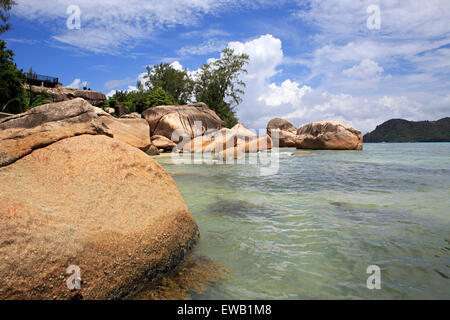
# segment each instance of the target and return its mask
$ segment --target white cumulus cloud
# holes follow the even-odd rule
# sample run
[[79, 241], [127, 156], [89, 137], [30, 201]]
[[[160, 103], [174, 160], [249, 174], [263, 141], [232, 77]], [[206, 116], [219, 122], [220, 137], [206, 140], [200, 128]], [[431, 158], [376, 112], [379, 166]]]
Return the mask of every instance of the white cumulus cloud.
[[80, 88], [81, 80], [82, 79], [77, 78], [73, 80], [71, 84], [67, 85], [66, 87], [75, 89], [79, 89]]
[[[391, 94], [355, 95], [349, 92], [352, 88], [349, 82], [342, 81], [347, 86], [338, 86], [340, 92], [334, 93], [321, 86], [315, 88], [308, 86], [306, 82], [301, 84], [290, 79], [283, 80], [279, 85], [270, 80], [278, 74], [283, 62], [282, 41], [270, 35], [265, 35], [247, 42], [232, 42], [228, 45], [239, 53], [247, 53], [250, 57], [249, 74], [242, 76], [247, 85], [243, 103], [238, 108], [239, 120], [249, 127], [255, 129], [265, 128], [269, 120], [276, 117], [284, 118], [291, 121], [298, 127], [313, 121], [328, 120], [336, 120], [352, 126], [364, 132], [372, 131], [375, 126], [391, 118], [403, 118], [411, 120], [433, 120], [447, 116], [450, 109], [449, 95], [438, 96], [424, 92], [413, 92], [406, 94], [399, 92], [392, 92]], [[356, 78], [357, 80], [379, 78], [383, 75], [384, 68], [375, 61], [370, 59], [362, 59], [351, 67], [340, 71], [342, 80], [342, 71], [347, 76]], [[390, 77], [386, 77], [388, 82]]]
[[352, 67], [348, 69], [343, 70], [343, 74], [349, 77], [353, 78], [360, 79], [379, 78], [384, 71], [383, 67], [379, 66], [378, 63], [370, 59], [363, 59], [361, 63]]

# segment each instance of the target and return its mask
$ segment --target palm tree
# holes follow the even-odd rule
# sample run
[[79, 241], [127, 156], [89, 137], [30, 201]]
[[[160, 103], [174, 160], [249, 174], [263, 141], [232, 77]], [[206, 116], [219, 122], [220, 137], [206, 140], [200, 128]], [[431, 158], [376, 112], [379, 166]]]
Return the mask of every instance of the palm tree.
[[25, 92], [25, 93], [24, 97], [17, 97], [8, 101], [2, 109], [3, 112], [7, 107], [10, 103], [16, 102], [22, 105], [21, 111], [26, 111], [34, 107], [52, 102], [52, 100], [50, 96], [46, 91], [42, 91], [38, 93], [34, 92], [31, 85], [30, 84], [28, 88]]

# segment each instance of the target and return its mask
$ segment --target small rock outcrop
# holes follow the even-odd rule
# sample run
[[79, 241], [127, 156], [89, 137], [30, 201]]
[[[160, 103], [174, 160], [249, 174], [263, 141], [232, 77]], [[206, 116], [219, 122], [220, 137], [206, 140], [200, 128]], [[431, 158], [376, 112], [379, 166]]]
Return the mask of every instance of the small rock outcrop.
[[238, 124], [231, 128], [231, 130], [237, 132], [238, 135], [243, 136], [252, 137], [256, 137], [257, 135], [256, 133], [246, 128], [245, 127], [242, 123], [238, 123]]
[[[0, 299], [69, 299], [79, 295], [86, 299], [119, 299], [142, 288], [148, 282], [156, 279], [179, 264], [197, 241], [199, 235], [198, 229], [171, 176], [152, 158], [130, 145], [103, 135], [83, 135], [65, 139], [34, 151], [14, 163], [0, 169]], [[66, 273], [69, 266], [75, 266], [81, 271], [81, 290], [71, 291], [67, 285], [70, 274]], [[33, 123], [24, 118], [22, 124], [26, 129]], [[66, 119], [65, 125], [70, 126], [69, 120], [73, 118]]]
[[111, 130], [114, 138], [140, 149], [145, 152], [148, 151], [151, 144], [150, 135], [150, 129], [148, 123], [144, 119], [134, 118], [116, 118], [101, 109], [97, 107], [93, 107], [95, 112], [100, 118], [104, 125]]
[[86, 134], [104, 134], [112, 137], [113, 133], [101, 120], [97, 115], [91, 105], [84, 99], [78, 98], [73, 100], [43, 105], [34, 108], [24, 113], [0, 119], [0, 167], [7, 165], [17, 160], [30, 153], [35, 149], [44, 147], [60, 140], [75, 136]]
[[361, 132], [353, 128], [336, 121], [322, 121], [320, 122], [315, 122], [302, 126], [297, 132], [297, 141], [296, 145], [297, 149], [311, 149], [316, 150], [320, 149], [341, 150], [362, 150], [363, 144], [363, 140]]
[[295, 152], [291, 154], [291, 156], [302, 157], [306, 157], [313, 156], [313, 153], [309, 152], [301, 151], [297, 152]]
[[127, 115], [129, 112], [127, 106], [123, 104], [120, 104], [116, 106], [115, 110], [115, 114], [117, 117], [121, 117]]
[[181, 143], [183, 152], [190, 152], [197, 153], [208, 152], [217, 153], [226, 149], [230, 147], [235, 147], [238, 143], [238, 139], [237, 132], [227, 128], [222, 129], [217, 131], [208, 132], [202, 136], [198, 136], [191, 140], [190, 139], [190, 143], [182, 144]]
[[169, 139], [163, 136], [157, 135], [155, 135], [151, 137], [152, 144], [156, 147], [156, 148], [165, 150], [166, 151], [172, 151], [177, 145], [176, 143]]
[[148, 149], [146, 152], [147, 155], [154, 156], [160, 155], [159, 149], [155, 146], [152, 144]]
[[269, 150], [272, 148], [272, 139], [267, 135], [263, 136], [257, 137], [256, 138], [244, 141], [239, 139], [237, 144], [233, 147], [225, 149], [219, 153], [219, 158], [226, 159], [239, 159], [245, 156], [245, 153], [251, 153]]
[[198, 136], [189, 142], [177, 147], [184, 152], [201, 153], [205, 152], [210, 153], [215, 153], [221, 156], [225, 156], [232, 153], [239, 155], [242, 153], [246, 153], [263, 151], [272, 148], [272, 139], [267, 135], [259, 137], [249, 130], [242, 126], [241, 125], [240, 130], [224, 128], [218, 131], [208, 133], [202, 136]]
[[150, 135], [150, 129], [148, 123], [144, 119], [122, 118], [118, 119], [111, 116], [102, 116], [101, 119], [106, 126], [112, 131], [114, 139], [117, 139], [130, 145], [140, 149], [144, 152], [148, 150], [151, 144]]
[[[92, 105], [98, 107], [103, 107], [106, 100], [106, 96], [102, 93], [94, 91], [88, 90], [82, 90], [69, 88], [65, 87], [47, 88], [48, 87], [31, 86], [32, 91], [39, 94], [43, 91], [47, 92], [51, 97], [54, 103], [71, 100], [78, 98], [82, 98], [88, 102]], [[26, 89], [30, 88], [26, 85]]]
[[[225, 126], [225, 122], [218, 117], [216, 113], [203, 103], [195, 103], [195, 104], [175, 106], [159, 106], [146, 109], [141, 115], [147, 120], [151, 129], [151, 136], [158, 135], [163, 136], [169, 139], [172, 139], [172, 134], [175, 130], [180, 129], [184, 130], [188, 136], [192, 138], [201, 135], [206, 131], [212, 129], [220, 129]], [[201, 127], [196, 131], [195, 124], [196, 121], [201, 122]]]
[[270, 120], [267, 126], [267, 135], [272, 136], [272, 131], [277, 131], [279, 140], [279, 147], [296, 147], [297, 133], [297, 128], [290, 122], [284, 119], [278, 118]]
[[139, 113], [135, 112], [133, 112], [129, 114], [122, 115], [121, 118], [126, 118], [137, 119], [141, 119], [142, 117]]

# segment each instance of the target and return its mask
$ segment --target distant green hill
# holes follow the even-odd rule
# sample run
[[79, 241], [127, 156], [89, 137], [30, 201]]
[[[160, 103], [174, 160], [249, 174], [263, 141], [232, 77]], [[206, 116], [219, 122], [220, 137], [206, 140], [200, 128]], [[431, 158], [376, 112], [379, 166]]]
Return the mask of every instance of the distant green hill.
[[437, 121], [423, 121], [417, 122], [400, 119], [391, 119], [376, 127], [376, 129], [368, 134], [364, 135], [364, 142], [450, 142], [450, 118], [446, 117]]

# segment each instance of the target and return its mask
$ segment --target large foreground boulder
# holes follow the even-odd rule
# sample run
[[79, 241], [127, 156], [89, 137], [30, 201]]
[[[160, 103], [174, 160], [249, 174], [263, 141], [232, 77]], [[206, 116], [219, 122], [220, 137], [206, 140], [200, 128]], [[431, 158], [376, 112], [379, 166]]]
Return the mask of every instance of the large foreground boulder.
[[[103, 93], [89, 90], [82, 90], [69, 88], [65, 87], [47, 88], [48, 87], [31, 86], [31, 89], [33, 92], [38, 94], [44, 91], [48, 93], [52, 99], [54, 103], [76, 99], [77, 98], [81, 98], [89, 102], [92, 106], [103, 107], [106, 99], [106, 97]], [[30, 87], [26, 86], [26, 90]]]
[[277, 131], [279, 139], [279, 147], [296, 147], [297, 135], [297, 129], [292, 123], [287, 120], [279, 118], [275, 118], [270, 120], [267, 126], [267, 134], [272, 137], [272, 132]]
[[[185, 257], [198, 238], [198, 229], [173, 180], [160, 165], [144, 153], [129, 145], [103, 135], [82, 135], [59, 141], [37, 150], [8, 166], [0, 168], [0, 299], [69, 299], [76, 295], [85, 299], [111, 299], [122, 298], [174, 267]], [[81, 272], [81, 291], [70, 291], [66, 283], [70, 276], [65, 272], [69, 266], [78, 266]]]
[[35, 149], [40, 148], [66, 138], [84, 134], [103, 134], [112, 136], [111, 130], [106, 127], [97, 115], [91, 105], [83, 99], [78, 98], [73, 100], [58, 103], [48, 104], [36, 107], [24, 113], [5, 118], [0, 120], [0, 167], [11, 163], [30, 153]]
[[[150, 108], [145, 110], [142, 115], [149, 123], [151, 130], [151, 136], [156, 135], [160, 135], [170, 139], [172, 138], [172, 133], [178, 129], [183, 129], [187, 135], [193, 138], [196, 136], [201, 135], [206, 131], [212, 129], [220, 129], [225, 126], [225, 122], [219, 118], [213, 110], [209, 109], [207, 105], [203, 103], [196, 103], [191, 105], [171, 106], [159, 106]], [[196, 130], [195, 125], [195, 121], [202, 122], [198, 130]]]
[[313, 149], [350, 150], [362, 150], [363, 144], [363, 140], [361, 132], [351, 127], [335, 121], [323, 121], [321, 122], [315, 122], [302, 126], [297, 132], [297, 143], [296, 145], [297, 149]]

